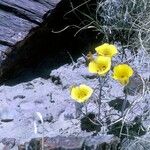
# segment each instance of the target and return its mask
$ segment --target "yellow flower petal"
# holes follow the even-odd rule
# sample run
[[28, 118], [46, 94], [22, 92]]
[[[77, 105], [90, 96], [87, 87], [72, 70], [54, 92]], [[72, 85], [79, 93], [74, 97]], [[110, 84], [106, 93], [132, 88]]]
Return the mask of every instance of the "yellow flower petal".
[[97, 73], [98, 71], [98, 66], [96, 62], [95, 61], [92, 61], [89, 63], [88, 70], [89, 68], [89, 72], [93, 73]]
[[104, 75], [110, 70], [111, 66], [111, 59], [108, 57], [99, 56], [96, 61], [97, 61], [97, 62], [99, 65], [99, 69], [98, 74], [100, 75]]
[[109, 48], [111, 52], [111, 56], [113, 56], [117, 54], [118, 53], [117, 49], [115, 45], [110, 44], [109, 47]]
[[93, 92], [93, 89], [86, 85], [82, 84], [79, 86], [73, 87], [71, 91], [71, 98], [75, 100], [80, 103], [86, 102], [91, 96]]
[[133, 75], [133, 70], [129, 65], [125, 64], [121, 64], [116, 66], [115, 66], [113, 70], [115, 78], [116, 77], [117, 78], [130, 77]]
[[122, 79], [118, 79], [119, 82], [123, 85], [127, 85], [129, 82], [129, 78], [124, 78]]
[[77, 99], [79, 97], [77, 97], [79, 94], [79, 88], [77, 87], [73, 87], [71, 90], [71, 98], [73, 99]]
[[116, 46], [112, 45], [112, 44], [105, 43], [95, 48], [96, 52], [100, 55], [103, 56], [112, 57], [118, 53]]
[[133, 70], [129, 65], [125, 64], [121, 64], [116, 66], [115, 66], [113, 70], [113, 74], [112, 77], [116, 80], [118, 80], [121, 84], [125, 85], [128, 84], [129, 80], [129, 78], [133, 75], [134, 71]]
[[111, 59], [108, 57], [100, 56], [98, 57], [94, 60], [90, 62], [88, 67], [89, 71], [89, 72], [98, 74], [103, 76], [104, 75], [110, 70], [111, 66]]

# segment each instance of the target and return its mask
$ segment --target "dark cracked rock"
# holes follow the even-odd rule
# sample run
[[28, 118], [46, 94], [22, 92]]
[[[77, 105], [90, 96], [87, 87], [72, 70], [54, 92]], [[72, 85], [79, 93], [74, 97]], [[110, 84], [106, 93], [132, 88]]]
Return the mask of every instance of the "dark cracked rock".
[[[64, 137], [58, 136], [56, 137], [51, 138], [45, 137], [44, 140], [44, 150], [78, 150], [82, 149], [83, 143], [84, 143], [84, 139], [81, 137], [73, 137], [75, 136], [68, 137]], [[28, 146], [28, 150], [41, 150], [39, 149], [43, 146], [41, 146], [42, 140], [41, 138], [35, 138], [37, 139], [33, 139], [28, 143], [23, 144], [25, 145], [20, 145], [19, 148], [19, 150], [24, 150], [26, 146], [27, 148]]]
[[101, 135], [103, 136], [98, 136], [90, 137], [85, 140], [85, 147], [84, 145], [85, 150], [115, 150], [119, 149], [117, 148], [120, 141], [119, 138], [115, 137], [112, 135]]
[[83, 138], [79, 137], [72, 137], [74, 136], [68, 137], [61, 137], [59, 136], [55, 138], [48, 138], [45, 142], [45, 149], [48, 150], [54, 150], [58, 149], [59, 150], [59, 149], [64, 150], [80, 150], [82, 147], [84, 140]]
[[[44, 150], [84, 150], [82, 149], [87, 150], [117, 150], [117, 147], [119, 143], [119, 138], [115, 137], [112, 135], [101, 135], [103, 136], [81, 137], [71, 136], [67, 137], [59, 136], [51, 138], [47, 137], [44, 138]], [[33, 139], [28, 143], [23, 144], [25, 145], [20, 145], [19, 148], [19, 150], [25, 150], [25, 148], [26, 146], [28, 150], [41, 150], [42, 145], [41, 147], [42, 139], [40, 138], [35, 138], [37, 139]]]
[[[76, 58], [88, 49], [92, 42], [96, 40], [97, 33], [93, 32], [90, 30], [85, 30], [79, 33], [78, 36], [74, 36], [79, 29], [73, 27], [69, 28], [62, 32], [58, 33], [54, 33], [53, 31], [59, 31], [63, 29], [67, 26], [80, 25], [82, 19], [86, 19], [85, 16], [79, 15], [83, 17], [79, 19], [73, 12], [69, 13], [72, 9], [72, 4], [74, 8], [75, 7], [82, 6], [78, 8], [86, 13], [90, 10], [86, 7], [88, 6], [94, 14], [96, 0], [89, 1], [84, 5], [80, 5], [86, 1], [82, 0], [80, 1], [72, 0], [55, 0], [37, 0], [39, 1], [31, 0], [18, 0], [12, 1], [8, 0], [4, 0], [0, 2], [0, 7], [1, 11], [0, 16], [1, 20], [0, 27], [1, 34], [0, 35], [0, 82], [3, 82], [17, 75], [19, 76], [20, 72], [24, 72], [24, 68], [30, 68], [35, 69], [39, 63], [47, 57], [49, 63], [48, 68], [52, 69], [57, 67], [63, 64], [70, 62], [70, 58], [68, 52]], [[45, 77], [49, 77], [49, 74]]]
[[[22, 64], [25, 60], [25, 58], [27, 59], [29, 53], [31, 53], [31, 49], [27, 48], [28, 52], [23, 51], [20, 47], [26, 43], [25, 41], [31, 37], [39, 27], [44, 20], [45, 19], [43, 19], [46, 13], [53, 10], [59, 2], [61, 0], [37, 0], [39, 1], [31, 0], [12, 0], [14, 1], [8, 0], [4, 0], [0, 1], [0, 20], [1, 18], [0, 27], [0, 77], [1, 77], [10, 69], [15, 66], [16, 67], [22, 65], [17, 61], [22, 58]], [[28, 43], [29, 45], [29, 41], [27, 41]]]
[[8, 150], [12, 149], [15, 145], [16, 143], [16, 139], [12, 138], [3, 138], [5, 139], [1, 139], [3, 140], [1, 141], [4, 146], [5, 146], [4, 150]]

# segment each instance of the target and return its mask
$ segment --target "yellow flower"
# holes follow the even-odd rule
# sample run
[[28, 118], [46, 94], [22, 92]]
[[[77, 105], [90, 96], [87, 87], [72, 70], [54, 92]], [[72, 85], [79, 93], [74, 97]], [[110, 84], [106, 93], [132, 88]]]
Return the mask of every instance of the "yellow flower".
[[86, 85], [82, 84], [80, 86], [76, 86], [72, 87], [71, 92], [71, 98], [75, 100], [80, 103], [84, 103], [85, 102], [89, 99], [93, 92], [93, 89]]
[[89, 71], [89, 72], [94, 73], [96, 73], [103, 76], [104, 75], [110, 70], [111, 66], [111, 59], [108, 57], [100, 56], [99, 55], [96, 59], [90, 62], [88, 67]]
[[124, 85], [128, 84], [129, 80], [129, 78], [133, 75], [134, 71], [133, 70], [129, 65], [125, 64], [122, 64], [115, 66], [113, 70], [113, 77], [114, 79], [119, 81], [122, 85]]
[[112, 45], [112, 44], [105, 43], [95, 48], [96, 52], [100, 55], [103, 56], [112, 57], [118, 53], [116, 46]]

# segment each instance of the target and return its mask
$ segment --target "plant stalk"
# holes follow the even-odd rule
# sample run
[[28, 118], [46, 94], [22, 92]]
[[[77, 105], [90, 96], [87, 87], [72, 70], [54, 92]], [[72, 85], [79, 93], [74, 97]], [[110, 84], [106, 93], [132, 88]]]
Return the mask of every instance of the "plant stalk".
[[123, 117], [126, 106], [127, 102], [127, 94], [125, 92], [125, 97], [122, 107], [122, 115], [121, 116]]
[[101, 77], [98, 77], [99, 85], [99, 91], [98, 104], [98, 120], [100, 120], [101, 107], [101, 103], [102, 91], [102, 86]]

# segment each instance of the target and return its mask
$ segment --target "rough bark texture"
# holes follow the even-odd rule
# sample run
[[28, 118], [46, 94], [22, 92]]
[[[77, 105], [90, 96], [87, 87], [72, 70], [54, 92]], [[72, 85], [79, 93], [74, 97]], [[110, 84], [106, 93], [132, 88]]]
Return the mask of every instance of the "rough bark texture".
[[[75, 37], [74, 35], [80, 28], [70, 27], [64, 31], [59, 33], [52, 32], [61, 30], [67, 26], [71, 25], [77, 25], [81, 24], [81, 20], [88, 19], [83, 16], [74, 12], [67, 13], [74, 8], [81, 6], [77, 8], [89, 14], [89, 7], [93, 13], [96, 9], [92, 7], [95, 6], [96, 0], [87, 1], [85, 4], [85, 0], [78, 1], [74, 0], [62, 0], [57, 4], [59, 0], [3, 0], [0, 3], [0, 10], [1, 8], [0, 17], [1, 19], [0, 28], [0, 80], [1, 82], [11, 77], [13, 73], [19, 72], [21, 68], [26, 67], [34, 67], [34, 63], [35, 64], [43, 59], [49, 55], [49, 59], [53, 59], [51, 66], [52, 68], [55, 64], [55, 68], [61, 61], [61, 66], [68, 59], [70, 63], [70, 58], [67, 53], [68, 50], [72, 55], [77, 54], [79, 57], [82, 53], [84, 48], [84, 52], [89, 49], [90, 41], [95, 40], [95, 33], [88, 30], [84, 30]], [[84, 3], [84, 5], [80, 5]]]
[[[6, 78], [12, 75], [15, 71], [19, 71], [19, 69], [27, 64], [31, 64], [31, 61], [30, 56], [31, 56], [35, 55], [35, 59], [36, 57], [35, 52], [32, 48], [32, 38], [31, 38], [43, 21], [44, 16], [47, 12], [51, 12], [56, 6], [60, 0], [40, 0], [34, 1], [36, 0], [1, 0], [0, 3], [0, 21], [1, 19], [0, 26], [0, 73], [1, 81]], [[21, 48], [24, 44], [29, 46], [25, 46], [25, 48]], [[38, 39], [38, 35], [34, 35], [37, 39]]]
[[59, 0], [36, 0], [38, 1], [32, 0], [1, 0], [0, 5], [0, 20], [1, 18], [0, 27], [0, 39], [1, 49], [5, 46], [12, 46], [16, 44], [16, 42], [23, 40], [23, 39], [29, 32], [32, 28], [37, 26], [40, 25], [43, 20], [43, 17], [45, 13], [49, 11], [54, 9]]
[[[2, 76], [7, 72], [14, 67], [21, 66], [19, 65], [20, 64], [16, 65], [18, 63], [18, 59], [22, 59], [23, 62], [25, 57], [27, 59], [29, 58], [26, 52], [19, 48], [25, 43], [25, 42], [37, 29], [41, 24], [43, 22], [43, 18], [44, 16], [47, 12], [51, 12], [56, 6], [58, 4], [59, 0], [1, 0], [0, 3], [0, 55], [0, 76]], [[29, 61], [31, 60], [27, 60], [25, 61]], [[32, 51], [31, 48], [30, 51]]]
[[[48, 138], [49, 137], [44, 138], [44, 150], [84, 150], [117, 150], [118, 148], [117, 149], [119, 142], [119, 138], [115, 137], [111, 135], [104, 135], [106, 136], [101, 135], [103, 136], [88, 137], [84, 138], [82, 137], [78, 137], [72, 136], [68, 137], [56, 136], [58, 137]], [[23, 144], [25, 145], [21, 145], [17, 148], [20, 150], [25, 150], [25, 148], [26, 146], [28, 150], [41, 150], [41, 144], [42, 142], [40, 138], [36, 138], [38, 139], [33, 139], [28, 143]]]

